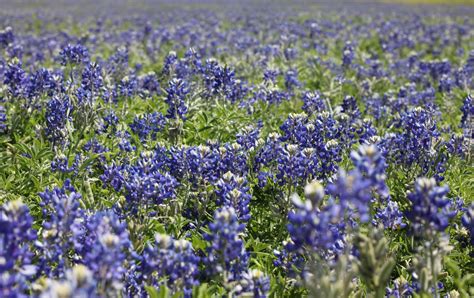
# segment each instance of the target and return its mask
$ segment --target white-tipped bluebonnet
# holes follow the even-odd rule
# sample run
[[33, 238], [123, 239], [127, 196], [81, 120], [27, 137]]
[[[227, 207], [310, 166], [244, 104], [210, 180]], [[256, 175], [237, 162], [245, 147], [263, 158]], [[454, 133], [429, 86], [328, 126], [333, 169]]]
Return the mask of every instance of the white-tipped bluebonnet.
[[162, 204], [165, 200], [174, 198], [176, 194], [176, 188], [178, 184], [177, 180], [166, 171], [164, 171], [164, 165], [160, 159], [154, 159], [154, 152], [143, 152], [138, 160], [133, 164], [116, 166], [116, 165], [105, 166], [105, 171], [100, 178], [104, 183], [104, 187], [108, 184], [113, 187], [116, 191], [123, 191], [126, 199], [126, 203], [121, 210], [134, 213], [143, 206], [148, 207]]
[[464, 101], [463, 104], [461, 108], [462, 116], [460, 124], [460, 126], [464, 131], [464, 135], [468, 140], [474, 139], [474, 130], [473, 126], [474, 118], [474, 101], [471, 95], [468, 95]]
[[374, 225], [377, 225], [377, 223], [381, 223], [384, 227], [389, 229], [396, 230], [404, 228], [406, 225], [403, 220], [403, 214], [400, 210], [397, 202], [390, 200], [389, 199], [385, 206], [377, 210], [374, 217]]
[[470, 205], [466, 207], [463, 216], [462, 214], [461, 222], [463, 226], [467, 229], [470, 237], [470, 243], [473, 247], [474, 245], [474, 203], [471, 203]]
[[[429, 170], [436, 171], [438, 163], [432, 161], [437, 161], [437, 153], [441, 151], [440, 148], [436, 151], [434, 147], [440, 137], [440, 133], [437, 128], [437, 122], [433, 114], [429, 111], [422, 108], [414, 108], [402, 114], [399, 120], [396, 121], [395, 125], [400, 131], [392, 135], [386, 135], [380, 144], [388, 160], [406, 167], [410, 167], [415, 164], [419, 167], [421, 176], [427, 174]], [[443, 142], [438, 145], [443, 147]]]
[[138, 78], [139, 80], [139, 91], [141, 96], [144, 97], [152, 97], [161, 93], [160, 84], [157, 77], [154, 73], [149, 73], [147, 74], [142, 76]]
[[314, 113], [318, 113], [324, 111], [326, 107], [326, 104], [323, 97], [322, 96], [319, 92], [305, 92], [303, 95], [302, 99], [304, 103], [302, 107], [303, 111], [310, 115]]
[[13, 97], [19, 97], [25, 93], [25, 89], [26, 83], [28, 79], [26, 72], [21, 68], [23, 67], [22, 62], [16, 59], [9, 63], [8, 64], [3, 76], [4, 78], [3, 82], [7, 87], [8, 93]]
[[191, 297], [192, 292], [192, 288], [198, 284], [197, 276], [198, 272], [199, 258], [195, 253], [190, 242], [183, 239], [178, 240], [164, 234], [156, 234], [154, 243], [148, 243], [145, 248], [141, 260], [141, 265], [137, 267], [141, 276], [142, 282], [152, 286], [166, 285], [175, 293], [178, 291], [183, 291], [185, 297]]
[[4, 133], [7, 129], [7, 123], [6, 125], [7, 120], [7, 116], [6, 111], [4, 107], [5, 106], [0, 105], [0, 133]]
[[235, 74], [234, 70], [227, 66], [221, 66], [216, 60], [212, 59], [208, 59], [205, 65], [201, 69], [204, 82], [205, 86], [207, 90], [207, 97], [214, 96], [221, 94], [227, 99], [231, 101], [231, 102], [235, 102], [243, 98], [247, 92], [247, 88], [244, 82], [235, 78]]
[[36, 272], [37, 268], [32, 262], [33, 254], [31, 246], [36, 238], [36, 231], [32, 229], [33, 220], [29, 213], [28, 207], [20, 201], [17, 200], [4, 203], [0, 208], [0, 296], [5, 297], [26, 297], [29, 282], [31, 281]]
[[429, 235], [430, 232], [444, 232], [448, 226], [450, 219], [454, 217], [457, 212], [452, 209], [452, 204], [450, 199], [446, 197], [449, 191], [449, 186], [437, 186], [436, 180], [433, 178], [418, 178], [415, 183], [414, 190], [408, 193], [408, 198], [411, 204], [411, 208], [406, 213], [411, 228], [416, 235]]
[[287, 90], [291, 91], [296, 87], [302, 86], [301, 85], [301, 83], [298, 78], [298, 71], [295, 69], [289, 69], [285, 74], [284, 78], [285, 80], [285, 86]]
[[249, 254], [246, 252], [241, 234], [245, 228], [244, 224], [239, 223], [237, 215], [233, 207], [223, 207], [215, 212], [213, 222], [209, 224], [210, 233], [205, 235], [205, 239], [210, 243], [207, 249], [207, 254], [203, 261], [206, 266], [207, 275], [211, 278], [215, 278], [219, 276], [224, 279], [224, 283], [241, 279], [243, 273], [247, 271]]
[[157, 133], [161, 131], [165, 125], [166, 121], [164, 117], [161, 113], [156, 112], [152, 113], [135, 116], [134, 120], [130, 127], [135, 134], [137, 134], [141, 141], [144, 142], [150, 137], [153, 141], [156, 137]]
[[78, 44], [73, 45], [69, 44], [63, 48], [59, 54], [59, 58], [61, 65], [73, 64], [71, 65], [84, 64], [88, 62], [89, 62], [90, 57], [87, 48], [82, 45]]
[[64, 173], [69, 173], [74, 172], [77, 176], [77, 172], [79, 168], [82, 163], [82, 159], [81, 154], [76, 154], [74, 158], [74, 162], [70, 165], [69, 159], [64, 155], [63, 156], [62, 154], [57, 156], [52, 160], [51, 164], [51, 168], [52, 172], [54, 172], [58, 171]]
[[186, 81], [179, 79], [172, 79], [169, 83], [167, 90], [166, 88], [167, 96], [165, 102], [168, 104], [168, 108], [166, 116], [167, 118], [176, 120], [179, 119], [185, 120], [188, 109], [185, 102], [186, 95], [190, 92], [189, 87]]
[[124, 276], [126, 271], [125, 263], [131, 246], [129, 235], [126, 223], [120, 221], [117, 215], [109, 211], [105, 212], [98, 212], [92, 215], [86, 216], [79, 221], [74, 222], [72, 227], [73, 233], [75, 256], [75, 261], [87, 265], [93, 274], [94, 279], [97, 281], [97, 291], [103, 295], [110, 293], [119, 293], [122, 289]]
[[344, 211], [338, 203], [331, 201], [326, 205], [320, 208], [318, 203], [322, 200], [324, 193], [322, 186], [314, 186], [320, 190], [310, 194], [310, 199], [303, 201], [295, 194], [292, 198], [295, 210], [288, 214], [288, 231], [292, 240], [286, 244], [286, 249], [290, 252], [296, 252], [301, 255], [316, 253], [323, 257], [329, 256], [340, 252], [344, 246], [344, 232], [346, 223], [344, 221]]
[[132, 97], [137, 93], [138, 89], [138, 81], [136, 77], [134, 76], [124, 76], [118, 83], [116, 87], [117, 89], [117, 94], [125, 98], [130, 97]]
[[270, 288], [270, 278], [264, 274], [264, 273], [257, 269], [251, 269], [246, 272], [242, 274], [242, 278], [237, 287], [238, 289], [236, 293], [238, 297], [242, 296], [245, 297], [250, 296], [256, 298], [264, 298], [268, 295]]
[[15, 38], [15, 36], [12, 28], [10, 27], [6, 27], [6, 28], [0, 31], [0, 48], [5, 48], [11, 44], [12, 44]]
[[95, 292], [96, 282], [93, 278], [92, 272], [84, 265], [77, 265], [66, 272], [64, 279], [56, 280], [48, 280], [46, 283], [46, 287], [39, 297], [43, 298], [89, 298], [102, 297]]
[[274, 69], [266, 69], [264, 72], [263, 77], [263, 79], [266, 83], [267, 82], [275, 83], [278, 75], [279, 75], [279, 71]]
[[387, 186], [385, 182], [386, 178], [386, 174], [385, 173], [387, 166], [385, 159], [381, 153], [375, 145], [363, 145], [356, 151], [351, 151], [351, 158], [353, 163], [359, 172], [363, 174], [366, 178], [371, 179], [372, 185], [382, 198], [387, 198], [389, 195], [389, 191]]
[[370, 205], [373, 197], [372, 190], [375, 186], [371, 180], [366, 178], [357, 170], [348, 173], [347, 172], [340, 170], [335, 178], [334, 182], [327, 186], [327, 192], [335, 198], [338, 198], [343, 209], [348, 208], [357, 212], [359, 219], [363, 222], [369, 221], [371, 215], [370, 212]]
[[74, 223], [82, 217], [83, 212], [79, 201], [82, 196], [76, 192], [70, 181], [66, 180], [61, 188], [55, 187], [51, 190], [47, 189], [39, 195], [42, 200], [39, 205], [42, 209], [42, 216], [43, 220], [42, 227], [39, 232], [41, 236], [37, 245], [37, 249], [39, 253], [39, 265], [42, 272], [49, 277], [63, 277], [67, 266], [71, 261], [68, 256], [74, 246], [74, 241], [72, 237], [72, 228]]
[[353, 44], [349, 41], [347, 41], [343, 49], [342, 58], [342, 65], [345, 67], [347, 67], [351, 65], [355, 57], [355, 52]]
[[247, 186], [248, 182], [247, 182], [246, 178], [233, 175], [231, 172], [226, 172], [222, 177], [217, 183], [216, 186], [217, 186], [216, 193], [218, 197], [217, 205], [222, 206], [222, 205], [226, 206], [233, 207], [237, 214], [238, 219], [242, 222], [247, 222], [250, 218], [250, 214], [249, 205], [251, 197], [249, 193], [249, 187]]
[[243, 128], [241, 132], [239, 132], [236, 136], [236, 142], [240, 145], [241, 145], [243, 150], [250, 151], [254, 150], [257, 146], [260, 133], [261, 130], [263, 125], [261, 121], [259, 121], [257, 125], [251, 125]]
[[45, 129], [45, 133], [49, 141], [54, 145], [52, 146], [62, 145], [66, 142], [68, 135], [67, 125], [71, 120], [71, 116], [73, 107], [68, 97], [58, 98], [60, 97], [54, 97], [48, 101], [45, 115], [46, 123]]
[[104, 85], [104, 80], [102, 67], [97, 63], [88, 63], [82, 72], [81, 77], [81, 84], [80, 88], [93, 92], [99, 92]]
[[173, 69], [174, 71], [174, 67], [178, 60], [178, 58], [176, 52], [172, 51], [165, 57], [164, 61], [163, 68], [162, 70], [163, 74], [170, 75], [172, 71]]

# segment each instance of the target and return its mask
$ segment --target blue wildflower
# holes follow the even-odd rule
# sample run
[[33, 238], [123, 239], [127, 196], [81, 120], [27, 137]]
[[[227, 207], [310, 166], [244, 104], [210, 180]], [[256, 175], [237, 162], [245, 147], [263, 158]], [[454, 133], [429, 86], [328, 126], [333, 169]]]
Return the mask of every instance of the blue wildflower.
[[26, 297], [28, 286], [28, 282], [32, 281], [37, 269], [32, 261], [33, 257], [33, 253], [30, 247], [36, 238], [36, 232], [32, 229], [33, 220], [29, 212], [28, 207], [18, 200], [5, 203], [0, 207], [0, 294], [4, 297]]
[[414, 191], [408, 193], [408, 198], [411, 203], [411, 208], [405, 213], [408, 219], [411, 227], [415, 234], [420, 235], [424, 235], [430, 232], [443, 232], [448, 226], [451, 218], [456, 215], [456, 211], [452, 210], [451, 206], [452, 204], [450, 199], [445, 196], [449, 191], [449, 187], [447, 186], [438, 187], [434, 178], [418, 178], [415, 183]]
[[69, 44], [63, 48], [59, 54], [59, 57], [61, 65], [74, 64], [72, 65], [80, 64], [84, 64], [89, 62], [89, 54], [87, 48], [79, 44], [73, 45]]
[[240, 234], [244, 231], [245, 225], [239, 223], [237, 215], [233, 207], [223, 207], [215, 212], [213, 222], [209, 224], [210, 233], [205, 235], [205, 239], [211, 244], [207, 249], [207, 255], [203, 261], [206, 266], [207, 274], [212, 277], [220, 276], [224, 278], [224, 283], [241, 279], [243, 273], [247, 271], [248, 261], [249, 256], [245, 249], [243, 241]]

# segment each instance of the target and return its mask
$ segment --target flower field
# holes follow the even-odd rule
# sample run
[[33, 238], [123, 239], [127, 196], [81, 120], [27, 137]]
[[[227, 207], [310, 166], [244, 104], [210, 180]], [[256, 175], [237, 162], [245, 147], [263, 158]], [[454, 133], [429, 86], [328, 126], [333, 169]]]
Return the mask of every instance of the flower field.
[[474, 297], [474, 6], [422, 6], [380, 3], [306, 3], [302, 1], [178, 1], [45, 1], [0, 1], [0, 297], [346, 297]]

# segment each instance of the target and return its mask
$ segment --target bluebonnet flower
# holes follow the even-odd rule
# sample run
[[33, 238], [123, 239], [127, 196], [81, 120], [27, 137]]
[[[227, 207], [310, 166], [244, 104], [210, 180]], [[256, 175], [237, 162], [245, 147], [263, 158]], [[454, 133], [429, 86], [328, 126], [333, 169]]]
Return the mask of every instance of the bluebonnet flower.
[[15, 38], [15, 36], [11, 27], [6, 27], [6, 28], [0, 31], [0, 48], [5, 48], [14, 42]]
[[289, 47], [284, 49], [284, 53], [283, 53], [285, 57], [288, 61], [294, 60], [297, 56], [298, 55], [298, 51], [297, 48], [289, 48]]
[[[273, 161], [277, 160], [280, 149], [282, 145], [280, 141], [281, 136], [277, 133], [270, 133], [261, 148], [257, 152], [253, 162], [254, 166], [254, 172], [260, 171], [263, 166], [269, 166]], [[260, 183], [264, 183], [264, 181], [260, 181]]]
[[159, 95], [161, 92], [160, 85], [157, 76], [152, 72], [140, 77], [139, 78], [139, 89], [142, 96], [147, 97], [151, 97], [155, 95]]
[[360, 118], [361, 114], [361, 113], [357, 105], [357, 103], [356, 99], [352, 96], [346, 96], [343, 100], [342, 105], [341, 103], [342, 112], [350, 116], [352, 121], [356, 118]]
[[403, 277], [398, 277], [393, 283], [393, 287], [387, 287], [386, 290], [386, 297], [391, 297], [396, 298], [407, 297], [412, 295], [417, 292], [416, 289], [416, 285], [414, 285], [405, 280]]
[[282, 245], [284, 246], [280, 250], [274, 249], [273, 253], [276, 258], [273, 262], [274, 266], [278, 268], [284, 272], [287, 276], [293, 278], [301, 274], [304, 270], [305, 264], [306, 262], [305, 257], [302, 253], [296, 250], [290, 237], [289, 241], [283, 241]]
[[443, 74], [440, 79], [438, 88], [439, 92], [448, 93], [452, 90], [454, 83], [451, 77], [446, 74]]
[[90, 216], [86, 216], [80, 221], [73, 223], [73, 231], [74, 247], [76, 255], [76, 262], [82, 263], [88, 266], [97, 282], [98, 286], [97, 291], [102, 294], [111, 293], [117, 293], [121, 291], [123, 279], [126, 271], [125, 264], [128, 252], [131, 246], [126, 223], [121, 222], [115, 214], [110, 211], [105, 212], [98, 212]]
[[264, 72], [263, 78], [265, 82], [268, 82], [275, 83], [278, 75], [279, 75], [279, 72], [277, 70], [271, 69], [266, 69]]
[[216, 184], [216, 193], [218, 197], [217, 204], [219, 206], [226, 206], [233, 207], [236, 212], [238, 219], [242, 222], [247, 222], [250, 218], [250, 214], [249, 205], [251, 197], [249, 193], [249, 189], [246, 178], [233, 175], [231, 172], [226, 172], [222, 177]]
[[26, 293], [28, 282], [32, 280], [37, 270], [32, 261], [33, 257], [33, 253], [30, 247], [36, 238], [36, 232], [32, 229], [33, 220], [30, 214], [27, 206], [20, 201], [18, 200], [4, 203], [0, 208], [0, 295], [3, 297], [26, 297]]
[[243, 128], [241, 132], [239, 132], [236, 136], [236, 142], [240, 145], [241, 145], [243, 150], [247, 151], [251, 151], [255, 149], [257, 146], [260, 133], [262, 126], [262, 122], [259, 122], [256, 126], [252, 125]]
[[474, 103], [473, 99], [471, 95], [468, 95], [464, 101], [462, 106], [461, 108], [462, 116], [460, 124], [460, 127], [464, 129], [465, 131], [465, 137], [472, 139], [474, 138], [474, 127], [473, 129], [472, 124], [474, 117]]
[[102, 68], [99, 64], [95, 63], [88, 63], [82, 72], [81, 77], [81, 88], [85, 89], [85, 90], [98, 92], [104, 85], [104, 79], [102, 73]]
[[136, 77], [134, 76], [124, 76], [119, 82], [117, 86], [117, 94], [124, 97], [132, 97], [137, 93], [138, 89], [138, 81]]
[[82, 158], [80, 154], [76, 154], [74, 160], [74, 162], [70, 165], [69, 159], [64, 155], [63, 156], [62, 154], [57, 156], [52, 160], [51, 165], [51, 170], [54, 172], [58, 171], [64, 173], [69, 173], [73, 172], [77, 175], [78, 170], [80, 166], [82, 163]]
[[465, 139], [463, 135], [461, 134], [452, 134], [449, 141], [445, 143], [446, 147], [447, 150], [449, 154], [460, 156], [463, 156], [464, 152], [464, 143]]
[[109, 185], [116, 191], [120, 191], [123, 187], [125, 182], [125, 177], [123, 177], [122, 173], [124, 170], [125, 166], [123, 165], [118, 165], [112, 164], [110, 165], [104, 165], [104, 170], [103, 174], [99, 177], [100, 179], [103, 183], [103, 187], [106, 188], [108, 184]]
[[[199, 145], [185, 148], [183, 153], [185, 158], [184, 162], [185, 162], [186, 171], [191, 174], [190, 181], [195, 184], [199, 179], [209, 182], [213, 182], [217, 181], [220, 177], [222, 173], [219, 173], [219, 169], [217, 166], [219, 158], [219, 152], [205, 145]], [[179, 158], [176, 153], [175, 151], [175, 156]]]
[[356, 151], [352, 151], [350, 155], [354, 165], [359, 172], [363, 174], [366, 178], [370, 179], [373, 187], [375, 187], [377, 192], [383, 197], [381, 198], [387, 198], [389, 195], [389, 191], [387, 186], [385, 182], [386, 176], [385, 172], [387, 167], [385, 159], [381, 153], [375, 145], [363, 145]]
[[59, 57], [61, 65], [65, 65], [70, 64], [74, 65], [79, 64], [83, 64], [88, 63], [90, 58], [89, 55], [87, 48], [79, 44], [74, 45], [68, 44], [63, 48], [59, 54]]
[[285, 85], [286, 89], [290, 91], [297, 87], [301, 86], [301, 83], [298, 78], [298, 71], [295, 69], [291, 69], [286, 72], [284, 77], [285, 81]]
[[461, 219], [462, 225], [468, 230], [470, 237], [470, 243], [473, 247], [474, 245], [474, 203], [471, 203], [466, 209]]
[[264, 89], [260, 87], [257, 90], [253, 91], [253, 95], [251, 99], [249, 99], [249, 103], [254, 103], [258, 101], [262, 101], [267, 103], [270, 104], [277, 104], [289, 99], [289, 93], [282, 91], [276, 88], [272, 88]]
[[68, 137], [67, 124], [71, 119], [71, 115], [73, 107], [70, 102], [68, 97], [61, 98], [57, 97], [54, 97], [48, 101], [45, 115], [46, 121], [45, 133], [49, 140], [54, 146], [64, 144]]
[[292, 200], [295, 210], [288, 214], [288, 229], [291, 239], [287, 244], [285, 248], [290, 252], [296, 252], [301, 255], [315, 252], [324, 258], [340, 252], [344, 246], [344, 232], [346, 223], [344, 221], [344, 212], [340, 205], [333, 201], [328, 202], [321, 210], [319, 204], [323, 198], [324, 194], [323, 186], [314, 181], [317, 191], [310, 198], [303, 202], [297, 195], [293, 195]]
[[161, 113], [155, 112], [154, 113], [139, 115], [141, 116], [135, 116], [134, 120], [130, 127], [134, 133], [138, 135], [141, 141], [144, 142], [149, 138], [154, 139], [156, 138], [156, 134], [162, 130], [166, 123], [164, 116]]
[[214, 149], [213, 151], [217, 151], [215, 155], [217, 160], [216, 163], [216, 174], [220, 176], [227, 172], [231, 171], [235, 174], [243, 176], [248, 173], [247, 158], [248, 154], [244, 148], [238, 143], [227, 143], [220, 147], [216, 150]]
[[40, 269], [49, 277], [63, 277], [67, 264], [70, 263], [69, 256], [69, 252], [73, 249], [74, 243], [72, 236], [72, 227], [74, 223], [82, 217], [83, 212], [79, 201], [82, 196], [76, 192], [74, 187], [71, 184], [70, 180], [66, 180], [62, 188], [55, 187], [51, 190], [47, 189], [39, 195], [42, 200], [39, 205], [42, 209], [42, 217], [44, 220], [40, 234], [41, 236], [40, 241], [37, 245], [40, 253]]
[[302, 99], [304, 103], [301, 109], [309, 115], [320, 112], [324, 111], [326, 107], [324, 100], [319, 92], [305, 92]]
[[242, 274], [242, 279], [239, 283], [238, 290], [236, 293], [237, 296], [245, 296], [249, 295], [255, 298], [264, 298], [268, 295], [270, 288], [270, 281], [269, 277], [264, 274], [264, 273], [257, 269], [252, 269]]
[[6, 125], [7, 119], [6, 111], [4, 107], [5, 106], [0, 105], [0, 133], [4, 133], [7, 129], [7, 123]]
[[362, 222], [367, 222], [370, 218], [370, 204], [373, 197], [372, 190], [375, 186], [371, 180], [364, 177], [359, 171], [355, 170], [348, 173], [342, 170], [338, 172], [338, 173], [333, 183], [327, 186], [328, 193], [334, 197], [338, 197], [343, 209], [348, 208], [352, 210], [357, 210], [359, 217]]
[[386, 148], [385, 151], [388, 159], [396, 164], [400, 164], [409, 167], [416, 163], [421, 169], [421, 174], [425, 174], [433, 167], [432, 163], [436, 158], [433, 146], [440, 136], [440, 133], [437, 128], [437, 123], [432, 114], [426, 110], [421, 108], [415, 108], [403, 113], [400, 119], [394, 124], [402, 130], [394, 135], [389, 135], [382, 140], [381, 146]]
[[117, 128], [117, 125], [119, 121], [119, 118], [118, 118], [113, 110], [111, 110], [107, 112], [103, 118], [98, 121], [100, 121], [98, 129], [98, 133], [105, 133], [110, 130], [111, 133], [115, 133]]
[[224, 95], [226, 98], [232, 102], [235, 102], [243, 98], [246, 94], [248, 90], [246, 86], [246, 83], [236, 78], [234, 70], [226, 66], [222, 67], [216, 60], [212, 59], [208, 59], [204, 65], [201, 70], [204, 81], [207, 91], [207, 97], [214, 96], [220, 94]]
[[185, 120], [188, 109], [185, 103], [185, 96], [189, 93], [189, 89], [188, 84], [184, 81], [180, 79], [172, 79], [169, 83], [169, 87], [166, 89], [167, 95], [165, 102], [168, 104], [168, 108], [166, 117], [170, 119], [176, 119], [174, 120], [180, 119]]
[[177, 56], [176, 52], [172, 51], [165, 57], [164, 63], [162, 71], [164, 74], [169, 75], [171, 72], [172, 68], [176, 63], [178, 59], [177, 60]]
[[108, 152], [111, 150], [100, 143], [97, 139], [93, 138], [94, 139], [89, 140], [82, 148], [84, 152], [90, 152], [96, 154], [98, 154], [101, 161], [101, 162], [105, 162], [105, 158], [104, 153]]
[[25, 93], [25, 88], [28, 78], [25, 71], [22, 68], [22, 64], [20, 60], [14, 59], [12, 62], [8, 63], [6, 70], [4, 73], [4, 78], [3, 82], [8, 88], [8, 93], [13, 97], [19, 97]]
[[245, 249], [243, 241], [240, 234], [244, 231], [245, 225], [239, 223], [235, 209], [231, 207], [223, 207], [215, 212], [213, 222], [209, 224], [210, 233], [205, 235], [205, 239], [211, 244], [207, 249], [207, 255], [204, 260], [208, 276], [214, 278], [218, 275], [224, 278], [224, 283], [241, 279], [243, 274], [247, 269], [249, 256]]
[[281, 140], [284, 141], [289, 141], [293, 143], [299, 144], [306, 145], [305, 139], [309, 137], [308, 128], [305, 124], [308, 124], [308, 115], [304, 113], [296, 114], [291, 113], [285, 121], [280, 127], [280, 129], [283, 133]]
[[58, 297], [71, 298], [90, 298], [101, 297], [95, 293], [96, 282], [93, 278], [92, 272], [84, 265], [76, 265], [71, 269], [66, 272], [64, 280], [48, 280], [45, 289], [40, 296], [42, 298]]
[[131, 140], [131, 136], [129, 132], [127, 131], [117, 131], [115, 134], [119, 142], [119, 149], [125, 152], [131, 152], [135, 150], [137, 146], [133, 146], [130, 141]]
[[128, 68], [129, 56], [129, 51], [127, 47], [123, 46], [117, 48], [114, 54], [109, 57], [108, 62], [107, 64], [106, 62], [107, 71], [111, 73], [113, 77], [117, 78], [121, 76], [123, 77], [126, 69]]
[[288, 144], [282, 148], [281, 147], [280, 153], [277, 159], [278, 163], [278, 170], [276, 177], [281, 185], [288, 183], [294, 185], [299, 185], [312, 178], [318, 168], [314, 164], [315, 156], [316, 154], [314, 148], [307, 148], [301, 149], [298, 145]]
[[178, 184], [177, 180], [166, 171], [163, 170], [163, 165], [161, 161], [155, 158], [153, 152], [143, 152], [138, 160], [134, 164], [118, 166], [113, 165], [105, 167], [105, 171], [100, 177], [106, 187], [108, 183], [117, 191], [123, 191], [126, 199], [126, 204], [121, 211], [136, 213], [143, 206], [147, 211], [150, 206], [162, 204], [166, 200], [175, 198], [176, 192], [176, 188]]
[[408, 193], [408, 198], [411, 203], [411, 207], [406, 213], [410, 225], [415, 234], [420, 235], [424, 235], [431, 232], [442, 232], [448, 227], [450, 219], [455, 216], [457, 212], [451, 209], [451, 200], [445, 196], [449, 191], [449, 186], [437, 186], [435, 178], [418, 178], [415, 183], [414, 191]]
[[403, 228], [407, 225], [403, 221], [403, 213], [399, 209], [398, 203], [389, 199], [385, 207], [378, 209], [375, 215], [374, 221], [374, 225], [377, 225], [377, 223], [381, 223], [387, 229], [397, 230]]
[[464, 66], [464, 71], [469, 75], [470, 75], [474, 74], [474, 50], [471, 50], [469, 53], [468, 57]]
[[171, 288], [172, 292], [184, 291], [184, 297], [191, 297], [193, 286], [198, 285], [197, 275], [199, 262], [200, 258], [196, 255], [190, 242], [183, 239], [178, 240], [163, 234], [156, 234], [154, 243], [148, 243], [145, 247], [141, 260], [141, 265], [137, 268], [142, 275], [142, 281], [155, 286], [164, 284]]
[[347, 67], [351, 65], [355, 57], [354, 47], [350, 41], [347, 41], [343, 49], [342, 58], [342, 65], [345, 67]]
[[58, 84], [57, 77], [55, 78], [57, 74], [44, 68], [42, 68], [37, 70], [34, 74], [29, 76], [28, 84], [25, 91], [26, 95], [31, 101], [36, 98], [46, 93], [49, 97], [55, 94], [55, 92], [64, 91], [64, 87], [62, 84]]

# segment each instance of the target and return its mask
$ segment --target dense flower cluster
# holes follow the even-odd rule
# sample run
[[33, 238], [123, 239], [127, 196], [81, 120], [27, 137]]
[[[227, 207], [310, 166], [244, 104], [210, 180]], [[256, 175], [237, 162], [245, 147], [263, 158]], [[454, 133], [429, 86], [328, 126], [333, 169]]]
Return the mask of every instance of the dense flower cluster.
[[176, 240], [167, 235], [157, 234], [155, 237], [155, 244], [148, 244], [144, 251], [140, 267], [138, 272], [143, 275], [142, 280], [148, 282], [147, 284], [155, 285], [166, 284], [176, 292], [183, 288], [186, 297], [191, 297], [192, 287], [197, 285], [197, 275], [198, 271], [199, 257], [194, 253], [193, 248], [190, 242], [185, 240]]
[[436, 181], [432, 178], [419, 178], [415, 183], [414, 191], [408, 194], [408, 198], [412, 205], [411, 209], [407, 213], [407, 217], [409, 220], [415, 233], [420, 234], [429, 233], [430, 230], [443, 232], [448, 227], [450, 219], [457, 213], [450, 199], [445, 196], [449, 191], [449, 187], [445, 186], [437, 186]]
[[249, 255], [246, 251], [240, 234], [244, 231], [245, 226], [239, 223], [235, 210], [231, 207], [224, 207], [215, 212], [214, 221], [209, 225], [210, 233], [204, 237], [210, 244], [207, 250], [207, 255], [204, 262], [207, 266], [207, 274], [211, 277], [222, 275], [226, 282], [231, 281], [240, 280], [248, 265], [248, 259]]
[[3, 1], [0, 16], [0, 297], [218, 297], [256, 297], [443, 296], [473, 297], [468, 278], [473, 248], [472, 161], [474, 146], [474, 64], [472, 7], [420, 8], [398, 4], [353, 4], [346, 1], [326, 1], [315, 6], [304, 1], [276, 2], [245, 0], [216, 6], [175, 4], [168, 1], [106, 1], [42, 1], [42, 6], [32, 6], [20, 1]]
[[12, 201], [1, 206], [0, 213], [0, 264], [0, 292], [3, 297], [13, 297], [26, 291], [28, 283], [36, 273], [37, 267], [32, 263], [33, 253], [30, 247], [33, 240], [36, 240], [36, 233], [32, 228], [33, 220], [29, 213], [28, 207], [20, 201]]

